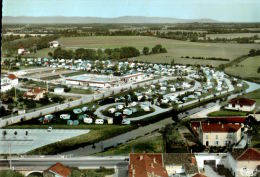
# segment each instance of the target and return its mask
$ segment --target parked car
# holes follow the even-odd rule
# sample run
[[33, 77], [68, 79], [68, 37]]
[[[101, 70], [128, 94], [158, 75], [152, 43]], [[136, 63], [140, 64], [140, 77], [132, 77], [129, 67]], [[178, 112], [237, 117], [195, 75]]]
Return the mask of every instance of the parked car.
[[95, 122], [95, 124], [104, 124], [104, 120], [102, 119], [96, 119]]

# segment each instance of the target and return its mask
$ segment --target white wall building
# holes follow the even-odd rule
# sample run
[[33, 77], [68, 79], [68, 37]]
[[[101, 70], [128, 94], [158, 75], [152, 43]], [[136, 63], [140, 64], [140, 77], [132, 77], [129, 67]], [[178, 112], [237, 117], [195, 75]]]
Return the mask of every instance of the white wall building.
[[216, 146], [221, 147], [238, 143], [241, 139], [241, 125], [234, 124], [230, 123], [209, 123], [203, 122], [199, 127], [198, 133], [199, 139], [204, 146]]
[[225, 107], [225, 109], [233, 110], [242, 111], [249, 112], [254, 110], [256, 105], [256, 101], [252, 100], [253, 99], [243, 98], [234, 98], [229, 101], [228, 106]]

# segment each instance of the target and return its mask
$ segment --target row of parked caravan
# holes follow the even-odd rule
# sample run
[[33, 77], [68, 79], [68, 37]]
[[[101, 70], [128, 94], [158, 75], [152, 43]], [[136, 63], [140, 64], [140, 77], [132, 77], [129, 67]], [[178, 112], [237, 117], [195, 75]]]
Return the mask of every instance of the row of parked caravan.
[[[82, 115], [78, 115], [78, 119], [83, 121], [84, 123], [89, 124], [95, 123], [96, 124], [104, 124], [104, 120], [102, 119], [96, 119], [94, 122], [94, 119], [90, 117], [86, 114], [80, 114]], [[69, 119], [71, 118], [70, 114], [61, 114], [60, 116], [60, 120], [61, 119], [69, 121], [73, 121]]]

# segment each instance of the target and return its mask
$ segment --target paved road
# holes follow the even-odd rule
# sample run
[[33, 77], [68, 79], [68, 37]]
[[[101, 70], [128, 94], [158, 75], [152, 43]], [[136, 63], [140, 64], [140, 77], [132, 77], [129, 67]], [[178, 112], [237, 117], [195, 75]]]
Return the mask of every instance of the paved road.
[[[13, 158], [11, 158], [12, 167], [16, 170], [32, 170], [36, 171], [37, 170], [41, 171], [46, 169], [57, 162], [59, 162], [67, 166], [73, 167], [84, 168], [93, 169], [97, 169], [101, 167], [101, 166], [107, 168], [118, 168], [127, 167], [128, 163], [128, 156], [119, 156], [97, 157], [87, 157], [87, 156], [72, 158], [74, 157], [64, 157], [60, 156], [54, 157], [42, 156], [44, 157], [35, 156], [35, 157]], [[8, 168], [10, 164], [10, 159], [6, 160], [7, 159], [0, 159], [0, 169]]]

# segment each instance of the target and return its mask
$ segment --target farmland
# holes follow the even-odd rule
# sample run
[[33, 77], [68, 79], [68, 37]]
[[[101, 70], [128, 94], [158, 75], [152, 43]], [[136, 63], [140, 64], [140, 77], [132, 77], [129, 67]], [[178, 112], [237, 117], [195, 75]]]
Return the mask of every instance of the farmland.
[[[175, 63], [188, 64], [200, 64], [217, 66], [220, 64], [225, 63], [228, 61], [202, 60], [181, 58], [181, 56], [198, 57], [210, 57], [227, 58], [232, 60], [244, 54], [247, 54], [250, 49], [255, 48], [259, 48], [259, 44], [238, 44], [208, 43], [190, 42], [159, 38], [154, 37], [142, 36], [90, 36], [88, 37], [71, 37], [61, 38], [58, 40], [61, 44], [62, 48], [72, 49], [83, 48], [102, 49], [109, 48], [113, 48], [127, 46], [133, 46], [141, 50], [145, 46], [150, 47], [150, 49], [157, 44], [160, 44], [168, 50], [168, 53], [150, 55], [146, 56], [143, 55], [136, 58], [135, 60], [151, 62], [158, 62], [167, 63], [171, 62], [174, 57]], [[39, 50], [36, 55], [42, 57], [47, 57], [49, 49], [44, 49], [44, 51]]]
[[231, 39], [236, 38], [249, 37], [253, 37], [254, 35], [258, 35], [256, 36], [260, 37], [260, 33], [233, 33], [229, 34], [208, 34], [206, 35], [207, 39], [208, 37], [212, 39], [221, 38]]
[[250, 57], [237, 64], [232, 65], [232, 66], [225, 69], [226, 72], [231, 75], [236, 76], [241, 78], [250, 80], [258, 82], [260, 82], [260, 73], [257, 72], [257, 71], [260, 66], [260, 56], [256, 56], [254, 57]]

